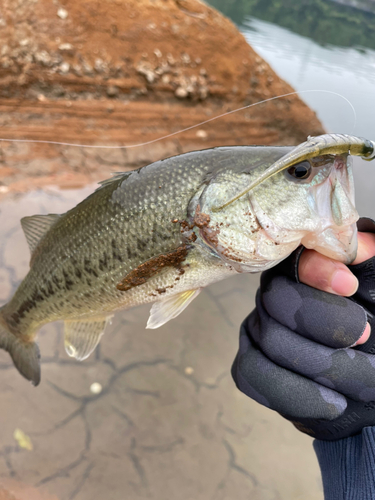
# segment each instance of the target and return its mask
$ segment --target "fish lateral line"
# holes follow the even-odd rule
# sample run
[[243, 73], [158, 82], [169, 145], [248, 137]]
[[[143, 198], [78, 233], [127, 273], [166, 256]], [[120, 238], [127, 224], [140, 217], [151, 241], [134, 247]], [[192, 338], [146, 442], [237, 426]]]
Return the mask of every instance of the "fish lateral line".
[[324, 135], [313, 137], [309, 136], [306, 141], [298, 146], [278, 160], [235, 196], [231, 198], [222, 205], [212, 208], [212, 212], [218, 212], [233, 203], [246, 194], [273, 176], [290, 167], [305, 160], [318, 156], [332, 154], [330, 155], [348, 154], [356, 156], [360, 156], [363, 160], [368, 161], [375, 159], [375, 141], [343, 134], [324, 134]]

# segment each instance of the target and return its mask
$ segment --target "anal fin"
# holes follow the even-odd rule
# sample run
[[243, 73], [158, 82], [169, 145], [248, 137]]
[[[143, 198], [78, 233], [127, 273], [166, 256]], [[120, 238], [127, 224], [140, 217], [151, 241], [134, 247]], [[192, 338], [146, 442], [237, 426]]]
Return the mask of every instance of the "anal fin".
[[170, 296], [161, 301], [155, 302], [152, 306], [146, 328], [149, 329], [155, 329], [161, 326], [177, 316], [191, 303], [194, 298], [198, 296], [201, 291], [201, 288], [198, 289], [185, 291], [179, 294]]
[[82, 320], [66, 320], [64, 324], [65, 326], [65, 337], [64, 339], [65, 349], [68, 355], [81, 361], [87, 358], [93, 351], [98, 344], [104, 332], [106, 326], [112, 316], [102, 316], [100, 317], [95, 317]]

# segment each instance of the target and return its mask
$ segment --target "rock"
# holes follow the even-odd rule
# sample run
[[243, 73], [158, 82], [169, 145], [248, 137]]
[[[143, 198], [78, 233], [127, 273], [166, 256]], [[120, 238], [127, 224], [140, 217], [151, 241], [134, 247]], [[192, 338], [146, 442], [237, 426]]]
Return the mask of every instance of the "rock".
[[181, 60], [185, 65], [190, 64], [191, 60], [190, 56], [186, 53], [183, 53], [181, 56]]
[[67, 74], [69, 72], [70, 68], [70, 64], [66, 62], [64, 62], [60, 65], [59, 69], [62, 74]]
[[171, 69], [168, 63], [164, 61], [156, 68], [154, 72], [158, 75], [160, 76], [171, 71]]
[[201, 86], [198, 91], [198, 93], [200, 100], [204, 100], [208, 97], [209, 91], [209, 90], [207, 86]]
[[96, 72], [100, 73], [104, 73], [108, 72], [108, 67], [107, 63], [100, 58], [97, 58], [95, 61], [94, 68]]
[[107, 88], [106, 92], [108, 96], [109, 97], [113, 98], [118, 96], [119, 94], [119, 88], [116, 86], [112, 85], [108, 87]]
[[158, 77], [150, 63], [146, 61], [140, 61], [136, 67], [137, 72], [145, 77], [148, 83], [153, 83]]
[[59, 8], [57, 12], [57, 15], [60, 19], [65, 20], [68, 16], [68, 12], [67, 10], [63, 8]]
[[253, 76], [252, 76], [250, 80], [250, 83], [251, 87], [255, 88], [256, 87], [259, 85], [259, 79], [257, 77]]
[[188, 96], [188, 92], [186, 88], [182, 87], [178, 87], [175, 91], [175, 96], [182, 99], [187, 97]]
[[172, 54], [168, 53], [167, 56], [167, 61], [170, 66], [174, 66], [176, 62]]
[[83, 71], [87, 76], [92, 76], [93, 74], [93, 67], [88, 61], [83, 58], [81, 58], [81, 62]]
[[[20, 0], [18, 8], [12, 8], [12, 0], [1, 5], [1, 16], [9, 20], [5, 29], [1, 29], [0, 60], [0, 99], [2, 106], [0, 124], [4, 137], [55, 140], [85, 144], [133, 144], [154, 140], [179, 128], [188, 128], [228, 109], [235, 109], [262, 99], [292, 92], [292, 88], [278, 77], [253, 50], [231, 22], [204, 2], [196, 0], [112, 0], [98, 3], [96, 8], [87, 8], [92, 2], [57, 0]], [[297, 97], [281, 100], [267, 107], [253, 107], [250, 122], [240, 113], [211, 123], [205, 139], [194, 132], [173, 137], [174, 151], [154, 150], [140, 161], [139, 149], [129, 149], [130, 165], [139, 166], [168, 154], [176, 154], [203, 146], [212, 147], [226, 144], [294, 144], [304, 141], [307, 135], [318, 135], [324, 131], [313, 112]], [[61, 153], [52, 145], [30, 145], [30, 150], [24, 158], [14, 157], [14, 172], [6, 183], [10, 190], [29, 190], [52, 183], [66, 182], [65, 175], [76, 176], [78, 171], [90, 181], [105, 177], [111, 169], [102, 171], [97, 163], [62, 165]], [[40, 171], [39, 166], [45, 160], [53, 164], [51, 172]], [[18, 166], [26, 161], [28, 165], [19, 180]]]
[[7, 69], [11, 67], [13, 64], [13, 62], [8, 58], [4, 58], [3, 60], [2, 58], [1, 65], [3, 69]]
[[44, 50], [35, 53], [34, 56], [35, 61], [44, 65], [45, 66], [50, 67], [52, 64], [52, 59], [49, 53]]
[[196, 132], [196, 136], [203, 139], [207, 138], [207, 134], [208, 135], [206, 131], [201, 129], [200, 129]]
[[58, 47], [60, 51], [67, 51], [72, 52], [74, 48], [72, 44], [68, 43], [63, 43], [58, 46]]
[[52, 95], [53, 97], [58, 98], [64, 96], [66, 93], [66, 91], [62, 85], [57, 85], [53, 87]]
[[180, 28], [178, 24], [173, 24], [171, 27], [172, 33], [176, 35], [180, 32]]
[[82, 73], [82, 68], [80, 64], [77, 64], [72, 67], [72, 68], [74, 72], [77, 76], [82, 76], [83, 72]]

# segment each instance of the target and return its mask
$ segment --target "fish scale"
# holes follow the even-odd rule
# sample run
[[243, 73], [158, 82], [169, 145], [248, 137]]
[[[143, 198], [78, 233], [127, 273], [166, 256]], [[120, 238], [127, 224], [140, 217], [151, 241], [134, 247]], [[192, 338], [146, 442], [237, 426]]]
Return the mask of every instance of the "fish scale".
[[[31, 270], [3, 312], [4, 317], [9, 317], [45, 285], [46, 281], [52, 285], [53, 293], [40, 303], [34, 300], [35, 307], [22, 316], [17, 324], [13, 321], [13, 329], [26, 335], [46, 322], [52, 321], [61, 315], [65, 317], [77, 316], [77, 308], [73, 304], [80, 304], [80, 315], [90, 314], [98, 307], [106, 309], [128, 302], [130, 297], [119, 292], [114, 285], [132, 269], [153, 256], [173, 250], [182, 242], [179, 227], [171, 222], [172, 218], [186, 218], [187, 203], [203, 178], [213, 167], [209, 160], [204, 166], [194, 167], [193, 160], [186, 171], [178, 165], [182, 160], [171, 159], [171, 161], [158, 162], [130, 174], [125, 174], [105, 183], [92, 195], [61, 217], [41, 240], [33, 256]], [[142, 252], [136, 244], [141, 238], [147, 245]], [[106, 262], [106, 270], [100, 271], [100, 262]]]
[[[353, 207], [353, 189], [350, 165], [347, 161], [349, 139], [338, 136], [323, 136], [322, 147], [299, 146], [299, 154], [294, 148], [250, 146], [218, 148], [188, 153], [157, 162], [132, 172], [120, 173], [105, 182], [92, 194], [65, 214], [27, 217], [21, 221], [31, 252], [30, 270], [8, 304], [0, 308], [0, 346], [8, 351], [20, 373], [37, 385], [40, 379], [39, 352], [34, 337], [43, 324], [60, 319], [65, 321], [65, 345], [68, 355], [84, 360], [97, 345], [114, 311], [153, 301], [148, 327], [155, 328], [175, 317], [209, 284], [239, 272], [257, 272], [275, 265], [292, 252], [301, 242], [310, 248], [319, 248], [322, 253], [329, 252], [342, 261], [350, 259], [355, 251], [355, 221], [358, 215]], [[310, 158], [320, 157], [316, 165], [310, 160], [307, 180], [294, 178], [293, 165], [304, 159], [304, 150], [309, 150]], [[330, 146], [333, 140], [335, 144], [334, 155], [321, 156], [321, 150]], [[361, 150], [359, 139], [355, 151], [369, 150], [368, 141]], [[259, 177], [265, 178], [261, 185], [256, 183]], [[246, 187], [250, 185], [255, 187], [250, 193]]]

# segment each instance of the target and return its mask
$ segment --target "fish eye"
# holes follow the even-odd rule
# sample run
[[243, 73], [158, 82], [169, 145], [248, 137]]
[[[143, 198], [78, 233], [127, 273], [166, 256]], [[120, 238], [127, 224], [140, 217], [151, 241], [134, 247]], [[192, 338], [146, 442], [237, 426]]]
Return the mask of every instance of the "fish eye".
[[300, 180], [306, 179], [310, 176], [311, 170], [311, 165], [308, 161], [304, 161], [294, 165], [287, 170], [289, 175], [290, 175], [294, 178]]

